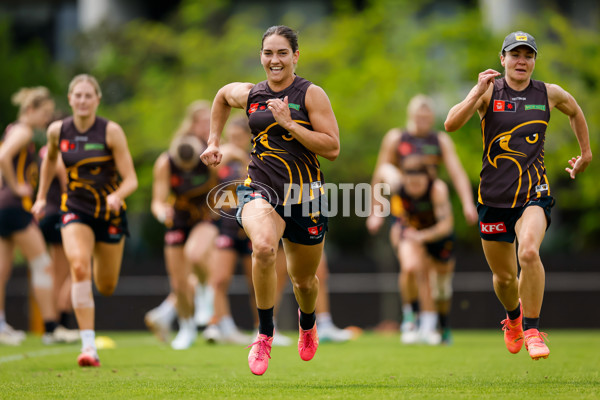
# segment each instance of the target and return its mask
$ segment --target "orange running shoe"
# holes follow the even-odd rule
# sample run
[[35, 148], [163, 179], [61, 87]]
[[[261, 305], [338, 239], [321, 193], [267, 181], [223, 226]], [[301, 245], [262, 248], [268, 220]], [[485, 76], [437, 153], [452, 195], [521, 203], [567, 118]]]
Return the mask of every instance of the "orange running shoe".
[[538, 329], [533, 328], [528, 330], [524, 332], [524, 338], [525, 346], [533, 360], [538, 360], [541, 358], [547, 359], [549, 355], [549, 349], [545, 343], [545, 340], [547, 340], [547, 335], [543, 332], [539, 332]]
[[81, 354], [77, 358], [78, 365], [82, 367], [100, 367], [100, 362], [98, 356], [96, 352], [93, 348], [87, 348], [82, 350]]
[[504, 332], [504, 340], [507, 348], [511, 353], [515, 354], [519, 352], [522, 348], [524, 335], [523, 334], [522, 320], [523, 316], [523, 310], [522, 305], [519, 300], [519, 305], [521, 313], [519, 317], [515, 320], [510, 320], [508, 317], [501, 322], [503, 326], [502, 329]]
[[[319, 340], [317, 332], [317, 326], [316, 322], [311, 329], [305, 330], [299, 325], [299, 330], [298, 351], [300, 356], [302, 360], [307, 361], [311, 360], [314, 356], [317, 350], [319, 344]], [[300, 317], [300, 310], [297, 311]]]
[[262, 334], [258, 334], [255, 342], [247, 347], [251, 347], [248, 357], [248, 361], [251, 372], [256, 375], [261, 375], [265, 373], [268, 367], [273, 340], [273, 337]]

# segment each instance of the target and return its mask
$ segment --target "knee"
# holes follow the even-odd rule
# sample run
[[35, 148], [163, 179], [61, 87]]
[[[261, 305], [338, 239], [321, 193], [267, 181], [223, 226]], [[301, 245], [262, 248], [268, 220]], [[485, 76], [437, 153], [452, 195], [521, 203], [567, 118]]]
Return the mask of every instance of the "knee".
[[498, 273], [494, 273], [494, 281], [496, 285], [496, 286], [505, 287], [509, 287], [514, 284], [517, 280], [517, 273], [510, 272], [504, 271], [505, 272]]
[[276, 259], [277, 246], [267, 241], [262, 241], [253, 242], [253, 251], [252, 256], [254, 261], [255, 261], [254, 265], [259, 267], [264, 266], [269, 266], [275, 263]]
[[530, 265], [534, 265], [540, 261], [540, 258], [538, 249], [532, 246], [521, 246], [519, 249], [518, 256], [521, 267], [525, 266], [526, 267]]
[[70, 266], [72, 275], [75, 281], [79, 282], [91, 279], [91, 265], [83, 259], [76, 259], [71, 261]]
[[313, 276], [301, 277], [291, 276], [291, 280], [294, 287], [297, 291], [304, 292], [308, 292], [314, 290], [318, 285], [318, 279], [315, 275], [311, 275]]
[[224, 292], [226, 293], [229, 287], [230, 281], [229, 277], [223, 276], [217, 276], [219, 277], [215, 277], [214, 281], [212, 283], [213, 289], [220, 292]]
[[105, 296], [109, 296], [113, 294], [116, 288], [116, 282], [96, 282], [96, 287], [99, 293]]

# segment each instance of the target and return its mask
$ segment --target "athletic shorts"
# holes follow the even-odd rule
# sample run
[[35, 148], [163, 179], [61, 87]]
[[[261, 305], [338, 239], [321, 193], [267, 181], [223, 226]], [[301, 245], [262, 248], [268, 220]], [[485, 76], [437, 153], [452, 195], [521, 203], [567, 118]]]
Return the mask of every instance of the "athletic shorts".
[[429, 255], [433, 258], [441, 262], [448, 262], [454, 257], [455, 239], [454, 234], [452, 234], [438, 241], [424, 244]]
[[168, 228], [164, 236], [164, 240], [165, 246], [183, 246], [187, 240], [192, 229], [192, 227], [185, 227], [183, 228]]
[[61, 213], [56, 213], [54, 214], [47, 215], [39, 221], [39, 226], [42, 233], [44, 237], [46, 243], [51, 244], [62, 244], [62, 239], [60, 231], [61, 223]]
[[478, 203], [477, 207], [479, 218], [480, 237], [485, 240], [492, 241], [499, 241], [513, 243], [516, 237], [515, 226], [526, 208], [530, 206], [540, 206], [544, 211], [547, 223], [546, 231], [551, 223], [551, 210], [555, 203], [554, 197], [549, 196], [545, 196], [531, 200], [522, 207], [510, 208], [499, 208], [491, 207]]
[[119, 243], [124, 235], [129, 237], [129, 235], [126, 213], [123, 209], [120, 214], [119, 218], [115, 218], [111, 221], [107, 221], [92, 217], [86, 214], [69, 211], [61, 214], [61, 228], [62, 228], [72, 223], [81, 223], [90, 227], [94, 233], [96, 242], [115, 243]]
[[25, 229], [33, 221], [33, 215], [21, 208], [13, 207], [15, 208], [10, 208], [0, 209], [0, 237], [5, 237], [7, 238], [11, 236], [15, 233]]
[[[307, 204], [297, 204], [289, 206], [276, 205], [271, 204], [274, 209], [281, 217], [285, 221], [286, 226], [282, 237], [287, 239], [291, 242], [306, 245], [315, 245], [321, 243], [324, 239], [325, 233], [328, 229], [328, 218], [321, 211], [327, 204], [327, 200], [325, 196], [321, 196]], [[236, 216], [238, 223], [242, 226], [242, 222], [241, 213], [244, 205], [253, 200], [261, 198], [267, 200], [263, 195], [251, 188], [240, 184], [237, 189], [238, 206]]]
[[219, 230], [219, 235], [216, 239], [215, 246], [220, 249], [228, 249], [236, 251], [239, 256], [248, 255], [252, 253], [252, 245], [245, 232], [238, 224], [235, 218], [235, 214], [230, 214], [228, 213], [215, 222], [215, 224]]

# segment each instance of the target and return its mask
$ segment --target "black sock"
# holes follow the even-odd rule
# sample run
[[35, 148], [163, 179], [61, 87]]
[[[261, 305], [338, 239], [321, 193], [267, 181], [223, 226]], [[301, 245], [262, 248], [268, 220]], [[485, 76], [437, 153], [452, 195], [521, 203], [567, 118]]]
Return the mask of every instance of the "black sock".
[[63, 312], [60, 313], [59, 321], [59, 325], [63, 326], [64, 327], [68, 327], [69, 323], [70, 316], [69, 313], [63, 311]]
[[440, 327], [442, 330], [450, 328], [449, 327], [449, 317], [447, 314], [443, 314], [439, 313], [438, 316]]
[[418, 315], [420, 311], [419, 302], [420, 301], [416, 300], [411, 303], [411, 304], [413, 312], [417, 315]]
[[48, 333], [53, 333], [57, 326], [58, 326], [57, 322], [53, 321], [46, 321], [44, 322], [45, 332]]
[[273, 336], [274, 328], [273, 313], [274, 309], [273, 307], [269, 309], [263, 309], [257, 308], [258, 312], [259, 322], [259, 326], [258, 328], [259, 334], [263, 334], [267, 336], [272, 337]]
[[508, 318], [511, 320], [515, 320], [521, 315], [520, 304], [519, 304], [516, 309], [511, 311], [507, 310]]
[[302, 330], [307, 330], [312, 329], [315, 324], [316, 320], [315, 310], [312, 313], [308, 314], [305, 313], [300, 310], [300, 326]]
[[535, 329], [539, 330], [539, 318], [530, 318], [524, 317], [523, 320], [523, 327], [524, 331], [525, 331], [529, 329]]

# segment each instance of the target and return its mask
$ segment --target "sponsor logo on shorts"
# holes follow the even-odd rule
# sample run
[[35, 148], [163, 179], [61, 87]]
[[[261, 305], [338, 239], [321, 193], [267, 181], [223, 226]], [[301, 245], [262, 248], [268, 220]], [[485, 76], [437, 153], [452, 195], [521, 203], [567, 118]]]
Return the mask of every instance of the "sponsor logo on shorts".
[[504, 100], [494, 100], [493, 111], [494, 112], [516, 112], [516, 102]]
[[506, 233], [507, 231], [506, 227], [504, 223], [505, 222], [490, 223], [486, 223], [480, 222], [480, 229], [481, 233], [489, 234]]
[[219, 235], [215, 240], [215, 246], [220, 249], [225, 249], [233, 247], [234, 243], [234, 240], [230, 237], [226, 235]]
[[121, 230], [119, 227], [112, 225], [111, 224], [108, 228], [108, 232], [109, 236], [114, 237], [115, 237], [121, 234]]
[[72, 221], [78, 220], [80, 219], [78, 215], [74, 213], [67, 213], [62, 216], [62, 224], [65, 225]]
[[543, 185], [538, 185], [535, 187], [535, 191], [538, 192], [548, 191], [549, 187], [549, 185], [547, 184], [541, 184]]

